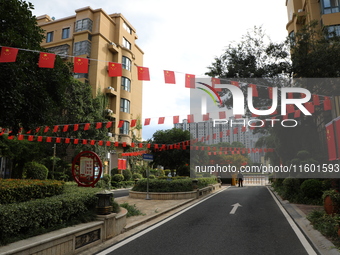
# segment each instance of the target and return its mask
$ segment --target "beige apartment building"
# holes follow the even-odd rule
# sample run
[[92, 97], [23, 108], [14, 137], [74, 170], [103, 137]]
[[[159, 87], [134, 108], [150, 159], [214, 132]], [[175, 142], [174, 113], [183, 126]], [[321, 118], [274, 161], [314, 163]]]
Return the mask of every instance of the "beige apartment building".
[[[45, 30], [45, 40], [41, 45], [53, 53], [65, 55], [65, 60], [69, 61], [73, 61], [73, 56], [85, 58], [89, 58], [89, 69], [88, 73], [83, 73], [75, 74], [75, 78], [92, 86], [92, 90], [94, 98], [100, 92], [107, 95], [108, 102], [106, 111], [108, 120], [115, 122], [113, 126], [109, 131], [109, 135], [112, 141], [118, 141], [121, 145], [124, 141], [128, 146], [131, 142], [130, 123], [132, 119], [142, 119], [142, 82], [137, 79], [137, 66], [143, 66], [143, 52], [136, 43], [137, 37], [136, 31], [123, 15], [117, 13], [108, 15], [103, 9], [93, 9], [90, 7], [86, 7], [75, 10], [75, 15], [56, 19], [47, 15], [37, 16], [37, 22], [40, 27]], [[108, 72], [108, 62], [122, 63], [122, 76], [116, 77], [109, 77]], [[120, 146], [115, 151], [112, 156], [115, 158], [124, 149]], [[137, 137], [142, 137], [141, 131], [133, 129]], [[118, 129], [118, 123], [123, 120], [124, 122], [123, 126]], [[112, 160], [112, 167], [116, 166], [117, 160]]]
[[290, 36], [294, 36], [294, 34], [306, 24], [307, 24], [314, 20], [318, 21], [319, 28], [323, 30], [326, 29], [330, 32], [332, 32], [331, 36], [340, 36], [340, 0], [286, 0], [286, 4], [288, 17], [288, 22], [286, 26], [287, 31]]

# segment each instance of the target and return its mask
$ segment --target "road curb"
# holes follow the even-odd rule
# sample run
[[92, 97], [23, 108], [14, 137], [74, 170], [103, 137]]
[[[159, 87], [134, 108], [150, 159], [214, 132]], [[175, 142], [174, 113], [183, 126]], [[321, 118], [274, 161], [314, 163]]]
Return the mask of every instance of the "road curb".
[[325, 237], [318, 231], [314, 229], [309, 220], [307, 219], [305, 214], [298, 208], [295, 205], [283, 200], [273, 189], [271, 186], [267, 186], [269, 191], [273, 194], [295, 223], [308, 241], [313, 247], [318, 254], [323, 255], [339, 255], [340, 253], [335, 247], [335, 245]]

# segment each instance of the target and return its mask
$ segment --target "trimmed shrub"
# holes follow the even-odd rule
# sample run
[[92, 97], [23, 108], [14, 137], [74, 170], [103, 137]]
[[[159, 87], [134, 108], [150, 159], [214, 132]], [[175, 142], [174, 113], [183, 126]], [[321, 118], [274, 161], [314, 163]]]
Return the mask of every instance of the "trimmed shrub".
[[134, 173], [132, 176], [133, 181], [134, 180], [137, 179], [141, 179], [144, 177], [142, 175], [138, 173]]
[[285, 178], [283, 182], [283, 187], [282, 194], [283, 198], [291, 201], [291, 202], [295, 200], [297, 200], [296, 199], [300, 193], [300, 179], [292, 178]]
[[306, 180], [302, 183], [300, 188], [302, 193], [305, 198], [310, 199], [319, 199], [321, 202], [321, 198], [323, 193], [323, 185], [322, 181], [315, 179], [308, 179], [310, 180]]
[[120, 182], [124, 180], [124, 176], [121, 174], [115, 174], [112, 178], [112, 180], [116, 182]]
[[42, 199], [38, 199], [26, 202], [3, 205], [0, 206], [0, 244], [6, 244], [14, 238], [18, 239], [40, 234], [46, 232], [46, 229], [66, 227], [64, 226], [95, 220], [95, 209], [97, 201], [96, 193], [100, 190], [93, 188], [83, 188], [74, 186], [70, 186], [65, 189], [65, 193], [60, 195]]
[[0, 204], [5, 204], [23, 202], [28, 201], [34, 199], [42, 198], [62, 194], [64, 190], [64, 182], [60, 181], [52, 180], [34, 180], [12, 179], [0, 179]]
[[123, 170], [122, 173], [124, 177], [125, 182], [126, 181], [130, 181], [132, 177], [132, 173], [131, 170], [127, 169], [125, 170]]
[[155, 179], [157, 177], [155, 175], [151, 174], [149, 175], [149, 179]]
[[28, 162], [24, 165], [24, 169], [23, 172], [27, 179], [35, 179], [44, 180], [47, 178], [48, 174], [48, 169], [43, 165], [36, 162]]

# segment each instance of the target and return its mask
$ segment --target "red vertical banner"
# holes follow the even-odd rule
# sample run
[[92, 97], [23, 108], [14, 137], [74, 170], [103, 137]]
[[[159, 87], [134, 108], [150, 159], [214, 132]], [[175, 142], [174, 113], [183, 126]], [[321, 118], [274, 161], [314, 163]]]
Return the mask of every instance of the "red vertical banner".
[[185, 87], [188, 88], [195, 88], [195, 75], [189, 74], [185, 74]]
[[326, 137], [328, 152], [329, 161], [332, 161], [337, 159], [336, 145], [335, 140], [334, 128], [333, 121], [325, 125], [326, 131]]

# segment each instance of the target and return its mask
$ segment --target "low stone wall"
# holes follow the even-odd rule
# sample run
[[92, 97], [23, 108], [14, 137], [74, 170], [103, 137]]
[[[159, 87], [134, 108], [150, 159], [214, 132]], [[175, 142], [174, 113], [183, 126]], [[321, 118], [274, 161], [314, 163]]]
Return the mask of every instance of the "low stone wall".
[[[219, 188], [221, 188], [221, 184], [219, 182], [218, 184], [210, 185], [204, 188], [195, 190], [196, 191], [182, 192], [149, 192], [149, 195], [150, 199], [157, 200], [174, 200], [187, 199], [198, 198], [200, 197], [208, 194]], [[129, 197], [139, 199], [145, 199], [147, 194], [146, 192], [142, 192], [130, 191], [129, 193]]]
[[6, 246], [0, 247], [0, 254], [31, 255], [35, 255], [56, 254], [61, 255], [76, 254], [88, 249], [89, 248], [97, 245], [121, 233], [126, 225], [126, 220], [127, 210], [122, 207], [120, 213], [112, 213], [108, 215], [98, 215], [97, 221], [78, 225], [51, 232], [43, 235], [37, 236], [10, 244]]

